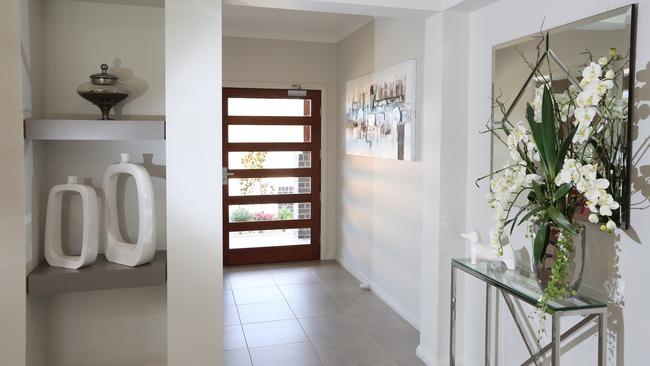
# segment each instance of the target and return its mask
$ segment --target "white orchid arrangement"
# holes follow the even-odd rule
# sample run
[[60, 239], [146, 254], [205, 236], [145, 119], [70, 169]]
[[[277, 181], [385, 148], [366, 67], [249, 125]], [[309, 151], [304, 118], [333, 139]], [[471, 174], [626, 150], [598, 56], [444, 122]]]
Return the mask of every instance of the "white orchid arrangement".
[[[619, 133], [621, 121], [627, 121], [628, 103], [618, 86], [617, 80], [622, 80], [626, 58], [619, 55], [612, 49], [609, 57], [602, 57], [596, 61], [587, 53], [587, 61], [581, 72], [581, 81], [561, 92], [554, 90], [552, 73], [543, 76], [537, 67], [533, 70], [542, 84], [536, 89], [534, 101], [527, 104], [526, 121], [510, 122], [504, 104], [496, 101], [505, 117], [498, 126], [490, 125], [488, 129], [508, 150], [511, 161], [502, 168], [481, 179], [491, 177], [491, 191], [488, 196], [488, 201], [495, 214], [495, 224], [490, 233], [490, 243], [497, 253], [502, 253], [503, 244], [507, 241], [506, 226], [511, 225], [510, 234], [516, 226], [525, 222], [529, 223], [529, 232], [534, 238], [534, 257], [537, 262], [542, 260], [549, 241], [553, 235], [560, 247], [551, 278], [544, 292], [550, 298], [567, 296], [571, 290], [567, 286], [566, 262], [572, 249], [573, 237], [578, 231], [576, 212], [585, 207], [589, 210], [588, 221], [595, 224], [600, 222], [602, 231], [611, 232], [615, 230], [619, 219], [622, 193], [622, 175], [627, 173], [624, 154], [625, 137]], [[528, 198], [522, 207], [514, 207], [520, 196]], [[511, 215], [518, 208], [518, 213]]]

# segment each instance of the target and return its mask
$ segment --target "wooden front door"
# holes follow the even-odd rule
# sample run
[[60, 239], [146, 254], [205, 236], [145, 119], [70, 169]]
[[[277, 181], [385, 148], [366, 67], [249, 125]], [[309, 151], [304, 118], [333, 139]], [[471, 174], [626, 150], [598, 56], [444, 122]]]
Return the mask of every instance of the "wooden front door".
[[321, 91], [233, 88], [223, 88], [223, 156], [224, 188], [223, 193], [224, 265], [236, 265], [320, 259], [320, 203]]

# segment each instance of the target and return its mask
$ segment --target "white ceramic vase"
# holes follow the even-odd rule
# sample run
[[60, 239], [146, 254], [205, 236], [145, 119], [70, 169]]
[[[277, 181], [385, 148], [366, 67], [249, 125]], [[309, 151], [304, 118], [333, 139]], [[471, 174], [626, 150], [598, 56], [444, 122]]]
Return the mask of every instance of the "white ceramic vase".
[[[104, 174], [103, 186], [106, 202], [106, 224], [107, 238], [105, 254], [108, 261], [129, 266], [136, 266], [151, 262], [154, 258], [156, 246], [156, 226], [153, 191], [151, 179], [146, 169], [141, 166], [129, 162], [130, 155], [122, 153], [120, 162], [109, 166]], [[137, 243], [133, 244], [125, 242], [120, 232], [117, 207], [117, 187], [118, 177], [123, 174], [130, 175], [134, 178], [138, 197], [139, 219], [139, 229]]]
[[[45, 244], [45, 258], [50, 266], [74, 269], [89, 265], [95, 262], [97, 256], [99, 243], [99, 222], [97, 194], [92, 186], [79, 184], [77, 176], [69, 176], [66, 184], [57, 185], [52, 188], [49, 194], [46, 218], [46, 223], [44, 240]], [[62, 246], [61, 229], [63, 196], [65, 192], [76, 192], [81, 196], [83, 216], [83, 228], [81, 252], [79, 256], [71, 256], [64, 253]]]

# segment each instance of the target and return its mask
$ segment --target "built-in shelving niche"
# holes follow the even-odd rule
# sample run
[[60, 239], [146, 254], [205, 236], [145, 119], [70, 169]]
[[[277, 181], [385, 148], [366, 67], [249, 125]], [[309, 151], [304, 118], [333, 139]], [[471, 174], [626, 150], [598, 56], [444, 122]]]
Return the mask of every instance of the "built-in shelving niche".
[[[113, 0], [21, 0], [23, 87], [27, 227], [26, 260], [27, 318], [28, 328], [27, 343], [28, 365], [70, 366], [96, 364], [125, 364], [127, 359], [153, 365], [166, 364], [166, 180], [164, 28], [164, 1], [152, 0], [117, 1]], [[53, 185], [64, 183], [67, 175], [77, 175], [82, 183], [92, 185], [97, 190], [102, 210], [102, 177], [107, 166], [119, 161], [121, 152], [130, 153], [133, 162], [141, 164], [151, 173], [156, 205], [158, 253], [152, 263], [136, 267], [127, 267], [107, 262], [102, 252], [104, 238], [100, 238], [100, 253], [94, 265], [77, 270], [51, 268], [43, 259], [43, 237], [48, 193]], [[89, 80], [88, 75], [98, 72], [101, 63], [109, 64], [109, 72], [120, 77], [120, 81], [132, 90], [131, 96], [116, 108], [109, 121], [99, 121], [99, 109], [77, 95], [77, 86]], [[137, 205], [133, 181], [126, 179], [124, 185], [125, 201], [122, 222], [131, 242], [137, 235]], [[78, 202], [70, 198], [66, 223], [72, 238], [72, 254], [79, 241], [76, 224], [81, 218]]]
[[[27, 275], [27, 290], [29, 294], [36, 295], [83, 291], [141, 287], [166, 285], [166, 252], [161, 250], [156, 253], [156, 257], [152, 263], [136, 267], [124, 266], [108, 262], [103, 255], [98, 256], [97, 261], [91, 265], [77, 270], [52, 267], [43, 262]], [[31, 118], [24, 121], [25, 140], [44, 141], [114, 141], [165, 140], [165, 123], [164, 118], [148, 117], [116, 120], [78, 119], [43, 119]]]

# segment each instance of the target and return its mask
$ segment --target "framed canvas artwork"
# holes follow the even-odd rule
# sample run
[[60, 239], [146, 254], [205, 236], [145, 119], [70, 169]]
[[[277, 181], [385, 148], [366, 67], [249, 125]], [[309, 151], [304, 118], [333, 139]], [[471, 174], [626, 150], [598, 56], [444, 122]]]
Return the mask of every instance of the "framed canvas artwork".
[[408, 161], [415, 160], [415, 138], [416, 79], [416, 60], [409, 60], [380, 71], [351, 80], [346, 83], [346, 117], [345, 126], [347, 154]]

